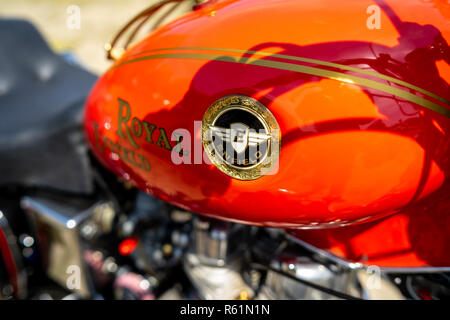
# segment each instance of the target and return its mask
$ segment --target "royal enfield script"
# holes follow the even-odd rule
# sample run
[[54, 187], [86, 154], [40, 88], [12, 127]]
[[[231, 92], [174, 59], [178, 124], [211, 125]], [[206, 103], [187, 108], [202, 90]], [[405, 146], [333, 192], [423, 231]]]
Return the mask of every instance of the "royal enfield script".
[[141, 148], [137, 140], [143, 137], [147, 143], [154, 144], [171, 152], [172, 148], [165, 129], [147, 121], [141, 120], [135, 117], [131, 118], [131, 108], [128, 102], [119, 98], [118, 119], [116, 134], [119, 138], [126, 139], [133, 148], [128, 148], [106, 136], [100, 133], [99, 124], [94, 121], [93, 122], [95, 145], [101, 152], [107, 149], [125, 162], [135, 167], [148, 171], [151, 169], [150, 162], [144, 155], [140, 154], [137, 150]]

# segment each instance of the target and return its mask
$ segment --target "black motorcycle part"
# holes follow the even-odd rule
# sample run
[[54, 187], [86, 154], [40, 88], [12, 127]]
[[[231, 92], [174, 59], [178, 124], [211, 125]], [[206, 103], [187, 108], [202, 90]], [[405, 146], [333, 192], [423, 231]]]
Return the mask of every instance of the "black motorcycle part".
[[82, 129], [82, 113], [85, 99], [97, 76], [77, 66], [70, 64], [52, 51], [34, 26], [24, 20], [0, 19], [0, 185], [16, 184], [24, 186], [40, 186], [78, 193], [88, 193], [92, 191], [93, 185], [90, 171], [87, 147]]

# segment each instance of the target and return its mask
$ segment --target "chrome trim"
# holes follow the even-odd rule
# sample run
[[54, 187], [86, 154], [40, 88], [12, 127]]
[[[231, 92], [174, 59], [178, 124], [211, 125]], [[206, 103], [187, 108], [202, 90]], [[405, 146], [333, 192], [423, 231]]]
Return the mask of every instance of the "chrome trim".
[[[85, 203], [78, 208], [59, 202], [53, 202], [53, 200], [42, 198], [34, 198], [26, 196], [21, 199], [21, 206], [27, 214], [37, 235], [38, 243], [41, 249], [45, 248], [45, 252], [42, 255], [43, 262], [47, 275], [62, 286], [78, 294], [83, 298], [91, 298], [95, 293], [88, 267], [84, 260], [84, 244], [80, 232], [83, 225], [87, 221], [93, 216], [98, 203]], [[69, 288], [66, 283], [69, 276], [68, 269], [70, 266], [79, 266], [80, 274], [79, 288]], [[39, 237], [42, 232], [46, 232], [46, 237]]]

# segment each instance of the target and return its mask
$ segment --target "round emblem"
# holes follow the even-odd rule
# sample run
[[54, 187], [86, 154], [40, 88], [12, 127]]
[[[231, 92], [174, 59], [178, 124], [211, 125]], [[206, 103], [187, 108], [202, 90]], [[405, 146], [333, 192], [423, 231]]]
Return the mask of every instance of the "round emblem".
[[235, 95], [222, 98], [214, 102], [205, 113], [202, 123], [202, 140], [204, 148], [211, 162], [223, 172], [231, 177], [242, 180], [252, 180], [267, 174], [274, 174], [278, 166], [278, 158], [280, 150], [280, 130], [275, 118], [267, 108], [256, 100], [250, 97], [239, 95]]

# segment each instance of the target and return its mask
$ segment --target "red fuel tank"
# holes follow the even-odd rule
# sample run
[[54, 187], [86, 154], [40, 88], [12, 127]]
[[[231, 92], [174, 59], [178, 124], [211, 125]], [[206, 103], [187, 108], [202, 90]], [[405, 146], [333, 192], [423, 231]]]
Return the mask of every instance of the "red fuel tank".
[[[225, 1], [212, 2], [158, 29], [129, 50], [98, 80], [86, 104], [85, 129], [94, 154], [111, 170], [140, 189], [193, 212], [244, 223], [274, 227], [301, 228], [326, 228], [370, 221], [399, 212], [425, 198], [448, 203], [449, 184], [444, 181], [449, 178], [450, 92], [450, 51], [447, 43], [450, 36], [449, 10], [445, 1], [361, 0], [335, 1], [257, 0]], [[252, 145], [257, 149], [254, 160], [251, 151]]]

